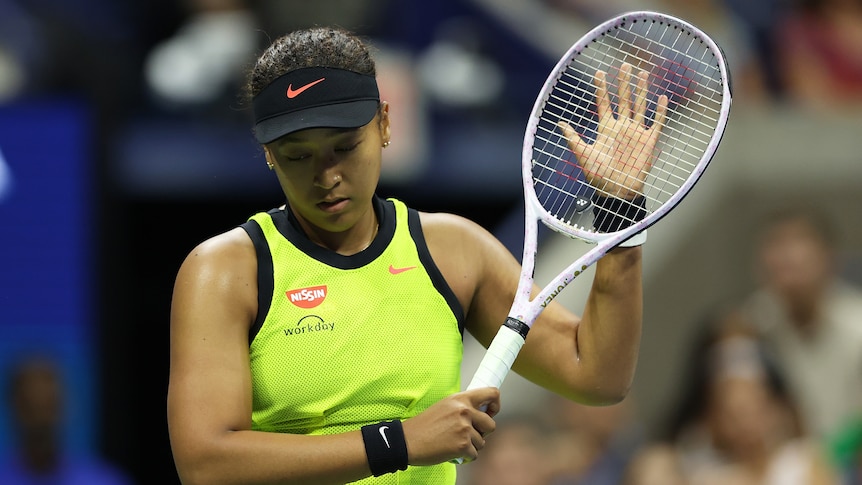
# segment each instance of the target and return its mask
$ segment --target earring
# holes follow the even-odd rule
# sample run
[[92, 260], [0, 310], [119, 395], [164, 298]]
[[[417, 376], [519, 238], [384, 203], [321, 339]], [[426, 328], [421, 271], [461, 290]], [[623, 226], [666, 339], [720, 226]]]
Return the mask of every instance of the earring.
[[382, 146], [383, 148], [387, 148], [390, 144], [391, 143], [390, 141], [386, 141]]
[[270, 171], [274, 170], [274, 165], [268, 161], [267, 160], [267, 165]]

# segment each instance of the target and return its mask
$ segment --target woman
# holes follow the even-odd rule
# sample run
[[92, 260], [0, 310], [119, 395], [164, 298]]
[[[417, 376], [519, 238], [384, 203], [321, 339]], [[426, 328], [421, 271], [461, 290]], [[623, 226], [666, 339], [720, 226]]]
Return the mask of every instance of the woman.
[[679, 411], [672, 417], [667, 440], [643, 448], [631, 466], [631, 484], [652, 483], [636, 473], [642, 468], [664, 468], [670, 464], [680, 480], [691, 485], [837, 485], [836, 474], [821, 443], [806, 433], [799, 425], [797, 406], [787, 392], [783, 377], [773, 363], [752, 323], [735, 308], [710, 319], [692, 349], [692, 357], [687, 360], [688, 375]]
[[[390, 143], [389, 104], [379, 99], [373, 60], [363, 40], [339, 29], [313, 28], [279, 38], [261, 54], [250, 74], [248, 86], [254, 109], [256, 137], [287, 198], [285, 204], [193, 248], [178, 272], [172, 304], [168, 425], [179, 477], [187, 484], [328, 483], [455, 483], [455, 458], [476, 459], [500, 409], [499, 391], [491, 387], [459, 392], [463, 330], [467, 330], [487, 347], [506, 317], [517, 286], [519, 266], [508, 250], [481, 226], [452, 214], [414, 212], [397, 201], [376, 196], [383, 148]], [[641, 248], [615, 248], [597, 264], [593, 286], [582, 318], [552, 303], [535, 324], [513, 370], [560, 395], [589, 404], [618, 402], [630, 387], [636, 363], [642, 321]], [[659, 132], [634, 121], [644, 110], [623, 102], [620, 117], [605, 116], [602, 127], [625, 133], [627, 142], [646, 147], [644, 160], [610, 160], [644, 168]], [[612, 155], [591, 150], [565, 126], [573, 150], [585, 165]], [[596, 76], [600, 113], [611, 113], [604, 74]], [[630, 91], [632, 69], [624, 66], [620, 79]], [[631, 199], [639, 194], [619, 191], [617, 197]], [[645, 89], [645, 78], [638, 77], [639, 94]], [[663, 114], [667, 100], [662, 96], [658, 110]], [[605, 167], [593, 166], [590, 173], [603, 173]]]

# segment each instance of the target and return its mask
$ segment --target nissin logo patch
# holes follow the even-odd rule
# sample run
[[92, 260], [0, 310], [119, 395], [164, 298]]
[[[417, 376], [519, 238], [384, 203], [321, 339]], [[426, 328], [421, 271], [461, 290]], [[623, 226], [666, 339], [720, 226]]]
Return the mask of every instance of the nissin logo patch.
[[286, 294], [287, 298], [296, 306], [307, 309], [316, 307], [323, 302], [327, 294], [327, 286], [323, 285], [319, 286], [309, 287], [287, 291]]

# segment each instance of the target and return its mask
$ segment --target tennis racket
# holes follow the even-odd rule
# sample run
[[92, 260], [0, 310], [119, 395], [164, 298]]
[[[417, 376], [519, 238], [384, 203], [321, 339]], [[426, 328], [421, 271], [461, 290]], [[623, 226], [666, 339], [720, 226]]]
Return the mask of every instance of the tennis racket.
[[[525, 235], [520, 282], [508, 317], [492, 341], [467, 389], [501, 386], [538, 315], [560, 292], [585, 270], [618, 245], [636, 245], [650, 227], [676, 207], [700, 178], [715, 154], [725, 128], [731, 104], [730, 76], [722, 50], [709, 36], [691, 24], [668, 15], [649, 11], [624, 13], [597, 26], [573, 45], [557, 63], [536, 99], [525, 133], [522, 156], [522, 172], [526, 214]], [[557, 275], [533, 298], [538, 221], [565, 235], [596, 245]]]

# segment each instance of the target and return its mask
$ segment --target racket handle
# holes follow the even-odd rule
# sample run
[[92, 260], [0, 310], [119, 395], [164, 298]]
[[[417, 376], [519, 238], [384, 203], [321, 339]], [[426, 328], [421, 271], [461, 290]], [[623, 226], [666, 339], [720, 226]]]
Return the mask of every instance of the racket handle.
[[[520, 332], [509, 326], [513, 322], [518, 324], [512, 326], [522, 329], [524, 333], [530, 328], [518, 321], [510, 318], [500, 329], [489, 347], [478, 367], [467, 389], [468, 390], [484, 387], [500, 387], [525, 341], [525, 336]], [[464, 464], [464, 458], [457, 458], [450, 461], [456, 464]], [[488, 406], [482, 406], [480, 410], [485, 411]]]
[[508, 324], [501, 326], [479, 365], [467, 389], [470, 390], [482, 387], [500, 387], [525, 341], [525, 336], [511, 327]]

